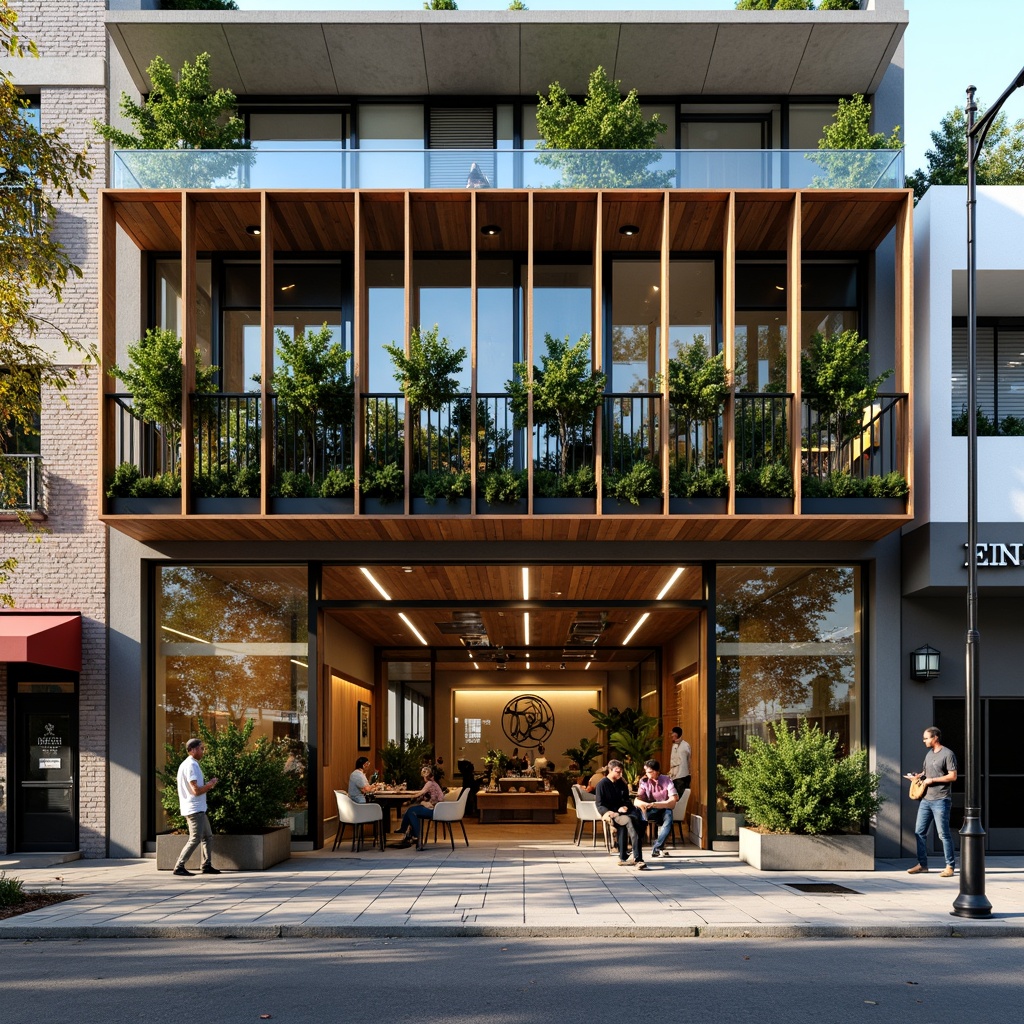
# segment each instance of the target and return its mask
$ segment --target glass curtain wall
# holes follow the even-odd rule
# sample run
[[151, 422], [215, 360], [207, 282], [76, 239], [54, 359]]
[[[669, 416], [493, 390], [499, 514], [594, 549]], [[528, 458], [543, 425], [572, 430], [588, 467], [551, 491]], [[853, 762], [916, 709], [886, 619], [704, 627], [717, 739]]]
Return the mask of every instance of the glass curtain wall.
[[[192, 566], [158, 566], [155, 576], [155, 616], [154, 731], [152, 749], [158, 766], [167, 758], [167, 744], [177, 753], [190, 736], [196, 736], [200, 720], [212, 731], [232, 723], [242, 727], [249, 718], [255, 722], [253, 741], [262, 737], [286, 743], [300, 777], [299, 793], [289, 811], [293, 824], [306, 820], [306, 776], [309, 742], [307, 576], [306, 566]], [[158, 783], [154, 782], [157, 832], [166, 827]]]
[[[717, 571], [716, 638], [717, 667], [715, 764], [730, 766], [736, 763], [736, 750], [745, 748], [750, 735], [770, 739], [769, 724], [783, 719], [793, 728], [802, 717], [839, 737], [842, 754], [859, 750], [864, 743], [862, 643], [863, 601], [861, 568], [854, 566], [722, 566]], [[744, 816], [732, 805], [720, 777], [716, 797], [718, 835], [736, 835]]]
[[362, 399], [364, 403], [364, 439], [366, 466], [379, 466], [390, 464], [403, 465], [403, 408], [400, 386], [395, 379], [395, 368], [384, 346], [390, 344], [404, 349], [405, 338], [404, 265], [402, 259], [367, 259], [365, 267], [368, 348], [368, 391]]
[[513, 364], [522, 359], [522, 294], [517, 263], [510, 259], [483, 259], [478, 262], [477, 339], [478, 467], [481, 472], [496, 470], [522, 470], [525, 466], [524, 431], [515, 429], [506, 384], [513, 376]]

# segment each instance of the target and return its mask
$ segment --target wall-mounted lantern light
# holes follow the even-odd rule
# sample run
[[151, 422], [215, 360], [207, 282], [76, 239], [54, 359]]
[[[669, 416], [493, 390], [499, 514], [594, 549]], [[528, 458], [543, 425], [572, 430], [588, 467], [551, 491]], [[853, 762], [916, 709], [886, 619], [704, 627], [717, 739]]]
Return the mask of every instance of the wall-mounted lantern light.
[[911, 676], [917, 680], [928, 680], [938, 676], [940, 667], [940, 652], [926, 645], [915, 650], [910, 654]]

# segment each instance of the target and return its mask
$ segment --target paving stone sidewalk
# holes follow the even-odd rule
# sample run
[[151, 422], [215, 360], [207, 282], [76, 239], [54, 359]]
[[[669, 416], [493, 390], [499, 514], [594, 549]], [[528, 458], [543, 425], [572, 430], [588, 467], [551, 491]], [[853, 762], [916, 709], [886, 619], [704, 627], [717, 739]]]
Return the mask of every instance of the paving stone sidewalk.
[[[646, 871], [620, 866], [603, 851], [564, 844], [508, 844], [449, 849], [445, 845], [427, 850], [299, 853], [273, 870], [181, 878], [156, 869], [154, 859], [109, 861], [0, 857], [0, 868], [23, 879], [27, 888], [82, 892], [85, 896], [0, 922], [0, 938], [145, 937], [308, 937], [489, 935], [493, 936], [886, 937], [999, 936], [1024, 938], [1024, 857], [994, 857], [987, 860], [986, 891], [994, 911], [991, 919], [971, 920], [949, 915], [960, 880], [938, 878], [939, 865], [925, 875], [906, 875], [913, 861], [877, 861], [875, 872], [833, 872], [813, 875], [755, 871], [732, 855], [693, 851], [648, 863]], [[793, 885], [832, 883], [853, 892], [804, 892]]]

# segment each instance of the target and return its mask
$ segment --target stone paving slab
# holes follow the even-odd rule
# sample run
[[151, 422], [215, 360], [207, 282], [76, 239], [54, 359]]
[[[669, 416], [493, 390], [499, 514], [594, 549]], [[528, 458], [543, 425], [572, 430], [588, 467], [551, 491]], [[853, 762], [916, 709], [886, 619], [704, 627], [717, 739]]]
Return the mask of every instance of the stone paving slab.
[[[437, 936], [785, 937], [867, 937], [1024, 936], [1024, 857], [989, 858], [985, 886], [994, 911], [991, 919], [973, 920], [950, 916], [959, 880], [905, 874], [910, 861], [878, 861], [874, 872], [832, 872], [815, 875], [755, 871], [732, 855], [693, 851], [650, 863], [644, 872], [620, 866], [602, 850], [563, 844], [523, 846], [511, 844], [433, 849], [423, 854], [300, 853], [269, 871], [180, 878], [156, 870], [154, 860], [48, 862], [41, 858], [9, 863], [5, 870], [23, 879], [27, 888], [85, 893], [84, 897], [0, 922], [0, 938], [163, 937], [180, 939], [209, 936], [249, 938], [292, 937]], [[851, 894], [802, 893], [786, 883], [835, 882], [855, 891]]]

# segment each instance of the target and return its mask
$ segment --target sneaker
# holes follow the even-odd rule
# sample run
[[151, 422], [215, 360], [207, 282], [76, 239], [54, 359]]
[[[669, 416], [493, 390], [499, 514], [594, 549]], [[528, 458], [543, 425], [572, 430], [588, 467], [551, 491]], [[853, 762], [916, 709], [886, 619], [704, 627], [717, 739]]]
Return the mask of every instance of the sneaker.
[[188, 870], [183, 866], [176, 866], [173, 870], [173, 874], [177, 876], [183, 876], [192, 877], [194, 873]]
[[909, 875], [910, 874], [926, 873], [930, 870], [925, 866], [918, 864], [907, 870]]
[[209, 874], [216, 875], [222, 873], [220, 869], [216, 869], [211, 865], [206, 865], [201, 870], [203, 874]]
[[658, 849], [652, 849], [651, 854], [652, 858], [658, 858], [662, 856], [662, 851]]
[[953, 877], [954, 873], [954, 868], [950, 865], [946, 865], [946, 867], [940, 872], [939, 877], [946, 878]]
[[406, 830], [402, 828], [399, 828], [395, 829], [393, 834], [398, 835], [404, 835], [406, 834]]
[[626, 859], [619, 859], [617, 862], [617, 866], [621, 867], [628, 866], [630, 862]]
[[660, 849], [659, 853], [661, 857], [670, 857], [670, 851], [666, 849]]
[[642, 860], [638, 860], [633, 862], [634, 867], [638, 870], [646, 870], [646, 862]]

